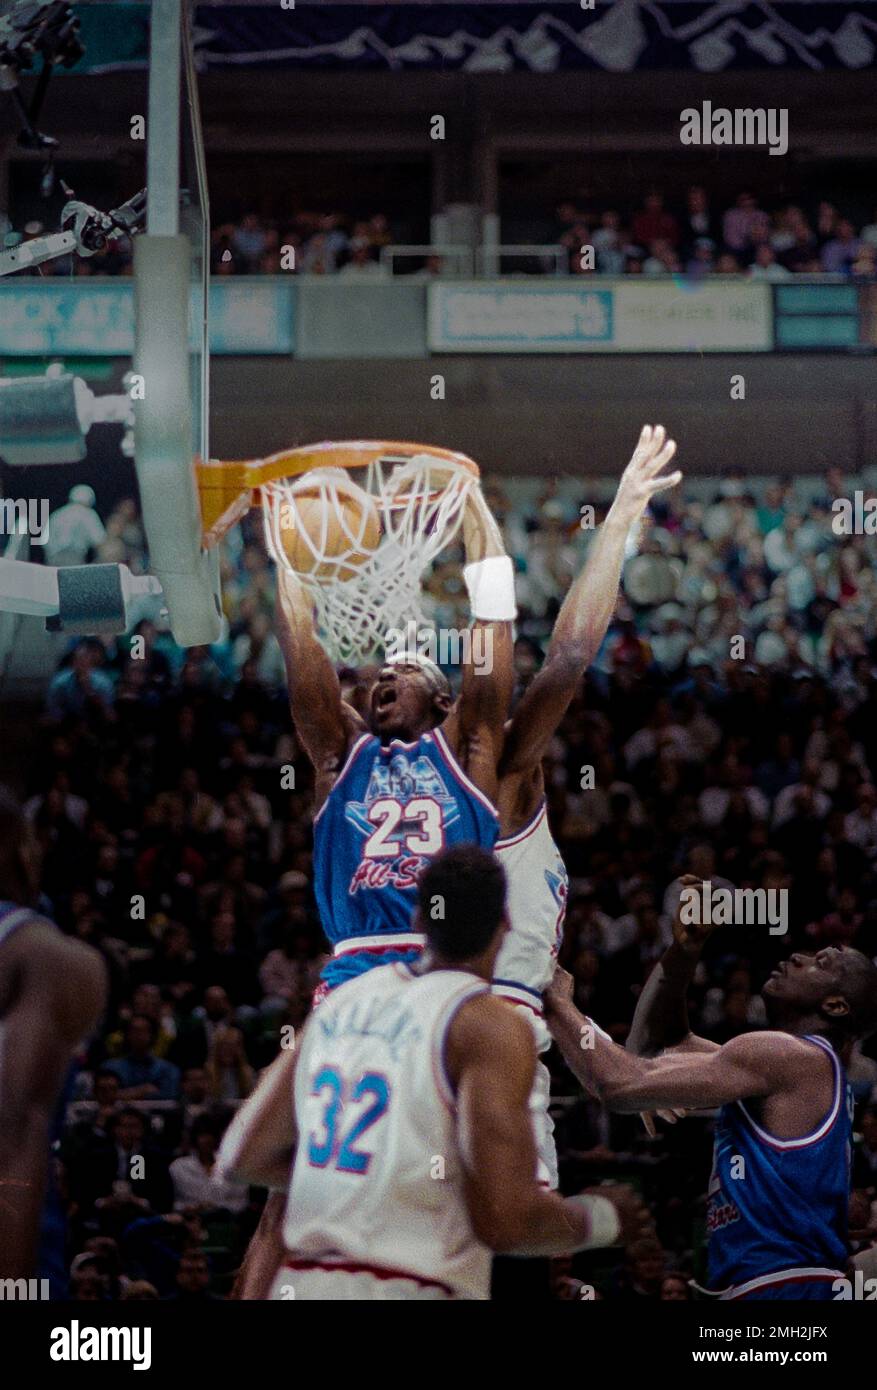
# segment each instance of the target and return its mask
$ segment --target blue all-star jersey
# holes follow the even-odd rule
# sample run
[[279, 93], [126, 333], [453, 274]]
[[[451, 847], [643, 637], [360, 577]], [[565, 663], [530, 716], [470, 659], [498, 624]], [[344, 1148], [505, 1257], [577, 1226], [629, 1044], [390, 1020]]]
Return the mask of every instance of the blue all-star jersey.
[[844, 1271], [848, 1250], [847, 1246], [852, 1100], [841, 1063], [825, 1039], [810, 1035], [805, 1040], [829, 1054], [834, 1072], [833, 1102], [824, 1120], [810, 1135], [783, 1141], [762, 1130], [741, 1101], [722, 1106], [717, 1123], [713, 1168], [708, 1195], [709, 1275], [710, 1291], [729, 1297], [832, 1297], [831, 1281]]
[[498, 815], [488, 798], [471, 782], [459, 766], [439, 728], [410, 743], [395, 740], [384, 746], [376, 736], [364, 734], [357, 740], [314, 824], [315, 891], [323, 929], [337, 952], [322, 974], [330, 988], [374, 966], [416, 958], [421, 940], [411, 931], [418, 875], [432, 857], [446, 847], [469, 842], [490, 850], [498, 836]]

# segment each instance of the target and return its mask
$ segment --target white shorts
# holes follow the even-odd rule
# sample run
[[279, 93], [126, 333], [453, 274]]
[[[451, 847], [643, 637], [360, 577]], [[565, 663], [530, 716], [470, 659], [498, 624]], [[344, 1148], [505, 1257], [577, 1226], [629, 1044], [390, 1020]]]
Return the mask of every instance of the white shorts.
[[384, 1277], [368, 1271], [335, 1270], [327, 1268], [297, 1268], [282, 1266], [275, 1279], [269, 1296], [271, 1301], [397, 1301], [408, 1300], [447, 1301], [455, 1298], [452, 1293], [439, 1285], [424, 1283], [412, 1278], [394, 1276]]

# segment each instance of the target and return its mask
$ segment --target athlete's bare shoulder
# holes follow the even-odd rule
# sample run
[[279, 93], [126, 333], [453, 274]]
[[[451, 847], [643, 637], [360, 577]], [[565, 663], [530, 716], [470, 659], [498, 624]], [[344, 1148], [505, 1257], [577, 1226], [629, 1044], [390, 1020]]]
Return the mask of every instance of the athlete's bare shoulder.
[[476, 1065], [498, 1070], [512, 1069], [521, 1074], [522, 1082], [531, 1086], [536, 1057], [532, 1030], [526, 1021], [508, 1002], [486, 991], [465, 1001], [454, 1015], [446, 1040], [446, 1063], [451, 1080], [456, 1083], [466, 1066]]
[[815, 1074], [823, 1073], [830, 1074], [831, 1063], [828, 1055], [805, 1038], [780, 1030], [764, 1030], [742, 1034], [725, 1044], [719, 1051], [729, 1060], [752, 1068], [771, 1080], [777, 1090], [795, 1089], [812, 1083]]
[[106, 967], [100, 954], [91, 947], [66, 936], [49, 921], [35, 914], [33, 919], [12, 933], [0, 948], [0, 1015], [16, 1007], [40, 1009], [51, 1008], [54, 1021], [63, 1037], [78, 1041], [96, 1022], [104, 1006], [106, 991]]

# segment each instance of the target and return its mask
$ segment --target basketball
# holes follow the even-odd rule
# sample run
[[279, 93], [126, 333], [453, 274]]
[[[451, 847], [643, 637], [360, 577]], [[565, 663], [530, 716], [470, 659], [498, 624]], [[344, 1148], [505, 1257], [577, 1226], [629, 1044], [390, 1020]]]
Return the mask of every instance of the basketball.
[[374, 499], [354, 482], [343, 469], [322, 470], [318, 478], [310, 478], [293, 488], [288, 501], [283, 504], [280, 514], [280, 539], [284, 553], [294, 571], [322, 583], [348, 580], [372, 554], [379, 543], [381, 532], [380, 518]]

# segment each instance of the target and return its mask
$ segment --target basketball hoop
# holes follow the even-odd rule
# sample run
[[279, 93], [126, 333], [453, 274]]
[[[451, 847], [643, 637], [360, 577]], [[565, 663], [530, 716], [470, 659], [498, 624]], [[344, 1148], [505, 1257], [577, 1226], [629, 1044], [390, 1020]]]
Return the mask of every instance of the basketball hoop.
[[[266, 543], [274, 562], [292, 571], [312, 596], [326, 648], [339, 661], [358, 665], [382, 649], [388, 629], [403, 630], [409, 621], [425, 622], [420, 601], [421, 575], [460, 529], [467, 495], [480, 474], [477, 465], [465, 455], [427, 445], [381, 441], [324, 442], [245, 464], [210, 463], [199, 467], [206, 544], [212, 543], [252, 505], [262, 505]], [[309, 555], [308, 573], [291, 565], [284, 540], [292, 532]], [[379, 526], [367, 525], [364, 508], [351, 518], [347, 507], [352, 487], [365, 493], [369, 521], [376, 516]], [[318, 499], [324, 524], [317, 528], [304, 526], [300, 507], [306, 497], [310, 506]], [[331, 519], [333, 546], [327, 545]]]

